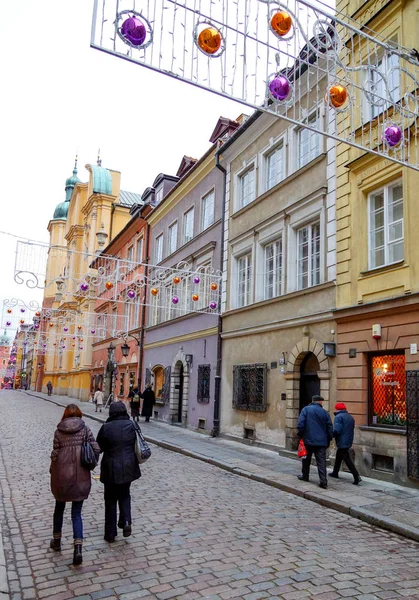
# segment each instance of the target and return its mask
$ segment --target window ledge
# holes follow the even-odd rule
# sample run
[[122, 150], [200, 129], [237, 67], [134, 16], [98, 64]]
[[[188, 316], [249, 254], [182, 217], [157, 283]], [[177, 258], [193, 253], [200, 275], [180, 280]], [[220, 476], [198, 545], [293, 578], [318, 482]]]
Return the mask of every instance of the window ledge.
[[359, 426], [358, 428], [362, 431], [367, 431], [392, 434], [406, 436], [406, 429], [399, 428], [395, 427], [394, 428], [378, 426]]
[[396, 270], [402, 268], [408, 267], [410, 265], [403, 260], [369, 270], [361, 271], [359, 279], [373, 276], [384, 272]]

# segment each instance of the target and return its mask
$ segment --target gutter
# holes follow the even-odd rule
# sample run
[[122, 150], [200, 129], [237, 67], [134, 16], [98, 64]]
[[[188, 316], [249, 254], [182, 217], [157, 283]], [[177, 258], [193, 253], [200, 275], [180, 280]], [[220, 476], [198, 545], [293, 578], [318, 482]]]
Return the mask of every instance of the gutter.
[[142, 387], [142, 377], [144, 358], [144, 345], [145, 331], [146, 309], [145, 303], [146, 301], [148, 289], [148, 280], [149, 262], [150, 258], [149, 255], [150, 233], [151, 228], [147, 220], [143, 217], [142, 217], [146, 222], [146, 253], [144, 275], [145, 284], [144, 285], [144, 289], [142, 309], [141, 322], [141, 330], [139, 344], [139, 355], [138, 378], [138, 386], [141, 391]]

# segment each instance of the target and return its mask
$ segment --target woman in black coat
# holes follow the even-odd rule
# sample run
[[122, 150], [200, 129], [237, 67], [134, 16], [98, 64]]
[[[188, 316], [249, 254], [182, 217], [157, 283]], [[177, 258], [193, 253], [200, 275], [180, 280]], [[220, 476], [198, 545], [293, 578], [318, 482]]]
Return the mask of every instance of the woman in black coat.
[[141, 415], [145, 417], [145, 422], [149, 422], [151, 415], [152, 417], [154, 402], [155, 404], [155, 396], [154, 392], [151, 387], [151, 384], [147, 384], [147, 385], [144, 391], [141, 395], [143, 399], [143, 403]]
[[139, 478], [141, 474], [135, 453], [136, 431], [123, 402], [112, 402], [109, 411], [109, 417], [98, 433], [97, 440], [101, 450], [104, 454], [101, 463], [101, 470], [100, 479], [104, 486], [105, 510], [105, 532], [104, 539], [110, 543], [114, 542], [117, 532], [117, 503], [119, 507], [118, 527], [123, 529], [123, 537], [131, 536], [131, 505], [130, 488], [131, 482]]

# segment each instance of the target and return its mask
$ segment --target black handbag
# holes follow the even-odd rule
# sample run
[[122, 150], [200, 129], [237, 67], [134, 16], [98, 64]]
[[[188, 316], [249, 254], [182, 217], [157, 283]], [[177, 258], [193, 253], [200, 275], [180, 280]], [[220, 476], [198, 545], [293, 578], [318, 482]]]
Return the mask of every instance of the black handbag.
[[138, 424], [134, 423], [135, 431], [136, 429], [135, 453], [137, 460], [138, 464], [143, 464], [151, 455], [151, 450], [146, 441], [144, 437]]
[[85, 428], [85, 437], [81, 447], [81, 463], [84, 468], [91, 471], [96, 467], [97, 463], [97, 459], [92, 446], [87, 438], [87, 428]]

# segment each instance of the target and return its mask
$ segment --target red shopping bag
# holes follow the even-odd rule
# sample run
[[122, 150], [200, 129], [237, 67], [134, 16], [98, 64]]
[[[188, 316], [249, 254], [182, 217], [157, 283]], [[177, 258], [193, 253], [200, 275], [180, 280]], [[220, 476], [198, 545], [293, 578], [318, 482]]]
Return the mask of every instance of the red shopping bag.
[[307, 455], [307, 451], [306, 448], [302, 439], [300, 439], [300, 440], [297, 453], [299, 458], [300, 458], [304, 459]]

